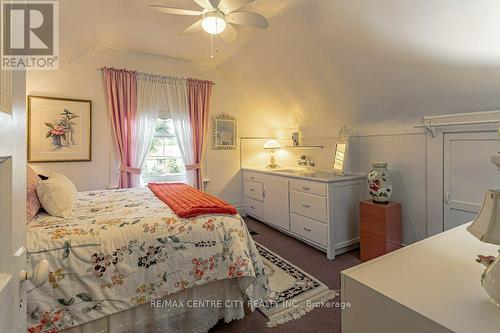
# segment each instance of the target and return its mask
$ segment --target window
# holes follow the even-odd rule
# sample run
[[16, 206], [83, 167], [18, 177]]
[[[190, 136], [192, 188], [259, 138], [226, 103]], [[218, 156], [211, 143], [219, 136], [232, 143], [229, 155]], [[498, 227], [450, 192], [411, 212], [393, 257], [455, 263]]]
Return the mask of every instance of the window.
[[183, 160], [179, 148], [177, 139], [175, 135], [172, 119], [158, 119], [156, 126], [154, 139], [145, 161], [142, 171], [141, 179], [143, 184], [151, 182], [185, 181], [186, 174]]

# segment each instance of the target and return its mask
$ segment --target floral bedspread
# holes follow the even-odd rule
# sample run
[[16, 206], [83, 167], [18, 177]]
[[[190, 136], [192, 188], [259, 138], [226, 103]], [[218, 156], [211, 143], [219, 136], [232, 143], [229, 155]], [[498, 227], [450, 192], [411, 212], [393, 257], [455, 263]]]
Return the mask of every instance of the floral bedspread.
[[149, 302], [155, 299], [216, 280], [237, 278], [240, 288], [250, 300], [264, 300], [267, 296], [268, 284], [261, 259], [244, 223], [239, 215], [207, 215], [185, 219], [178, 217], [147, 188], [127, 190], [79, 192], [77, 206], [71, 218], [63, 219], [40, 213], [28, 226], [27, 238], [29, 259], [32, 266], [46, 258], [49, 263], [49, 281], [41, 287], [28, 286], [28, 322], [29, 332], [54, 332], [90, 321]]

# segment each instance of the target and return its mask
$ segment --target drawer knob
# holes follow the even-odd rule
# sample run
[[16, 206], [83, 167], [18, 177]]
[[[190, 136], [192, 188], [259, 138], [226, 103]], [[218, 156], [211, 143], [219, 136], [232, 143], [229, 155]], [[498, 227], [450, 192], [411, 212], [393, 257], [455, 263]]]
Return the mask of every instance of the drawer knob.
[[254, 189], [250, 189], [251, 193], [252, 192], [256, 191]]
[[256, 207], [254, 206], [250, 206], [251, 209], [256, 209]]
[[306, 186], [303, 186], [302, 189], [308, 191], [310, 190], [310, 188]]
[[255, 177], [250, 177], [250, 179], [255, 180]]
[[308, 227], [303, 227], [304, 230], [308, 232], [311, 232], [311, 229], [307, 228]]
[[306, 208], [310, 208], [310, 205], [305, 203], [302, 203], [302, 206]]

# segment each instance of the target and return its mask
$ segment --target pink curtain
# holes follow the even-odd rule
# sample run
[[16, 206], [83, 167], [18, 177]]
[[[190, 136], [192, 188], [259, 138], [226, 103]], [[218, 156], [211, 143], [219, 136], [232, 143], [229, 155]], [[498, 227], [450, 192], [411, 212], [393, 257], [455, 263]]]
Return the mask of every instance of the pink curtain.
[[191, 130], [193, 138], [194, 163], [190, 165], [186, 165], [186, 170], [195, 172], [195, 182], [193, 186], [201, 190], [203, 186], [202, 170], [201, 168], [207, 141], [209, 121], [209, 107], [212, 88], [213, 83], [210, 81], [204, 81], [193, 79], [188, 79], [187, 83], [188, 91], [188, 97], [189, 113], [191, 126]]
[[103, 71], [105, 88], [109, 112], [112, 126], [120, 156], [121, 164], [119, 170], [120, 174], [119, 179], [119, 188], [128, 188], [132, 187], [132, 181], [131, 174], [141, 174], [141, 169], [135, 168], [131, 166], [133, 151], [135, 148], [135, 139], [133, 134], [137, 110], [137, 87], [136, 72], [129, 71], [121, 69], [105, 68]]

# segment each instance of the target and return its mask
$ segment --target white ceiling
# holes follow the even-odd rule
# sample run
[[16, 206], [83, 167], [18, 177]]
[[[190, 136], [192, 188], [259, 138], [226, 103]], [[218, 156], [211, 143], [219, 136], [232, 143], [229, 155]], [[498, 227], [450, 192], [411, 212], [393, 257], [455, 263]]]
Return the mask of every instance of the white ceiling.
[[287, 127], [305, 123], [324, 124], [326, 132], [337, 121], [382, 120], [418, 117], [422, 115], [500, 109], [500, 0], [257, 0], [245, 9], [257, 12], [269, 18], [271, 27], [264, 31], [238, 27], [241, 36], [231, 44], [215, 41], [219, 50], [214, 61], [210, 59], [210, 43], [208, 35], [178, 36], [177, 32], [194, 22], [194, 17], [171, 16], [150, 10], [148, 4], [161, 4], [185, 8], [198, 8], [192, 0], [61, 0], [61, 60], [71, 59], [99, 43], [108, 47], [173, 57], [217, 67], [232, 81], [247, 101], [242, 104], [252, 116], [260, 112], [264, 118], [273, 110], [279, 120], [271, 119], [278, 124], [287, 118]]
[[[213, 39], [217, 50], [215, 59], [210, 58], [210, 36], [204, 32], [186, 36], [179, 36], [178, 32], [195, 22], [197, 18], [190, 16], [181, 16], [164, 14], [150, 9], [149, 5], [154, 4], [187, 9], [200, 9], [194, 1], [188, 0], [62, 0], [60, 4], [61, 32], [61, 56], [79, 54], [79, 49], [88, 47], [88, 43], [97, 42], [107, 47], [172, 57], [210, 65], [215, 67], [234, 54], [239, 47], [265, 31], [238, 26], [239, 37], [229, 45], [217, 38]], [[267, 17], [272, 22], [273, 18], [304, 0], [257, 0], [241, 10], [257, 12]]]
[[310, 125], [310, 132], [317, 134], [320, 126], [327, 133], [343, 122], [364, 122], [414, 120], [425, 115], [500, 109], [500, 0], [356, 0], [312, 0], [274, 19], [272, 29], [256, 38], [251, 45], [244, 45], [218, 68], [235, 82], [247, 114], [262, 118], [274, 116], [269, 122], [280, 128]]

